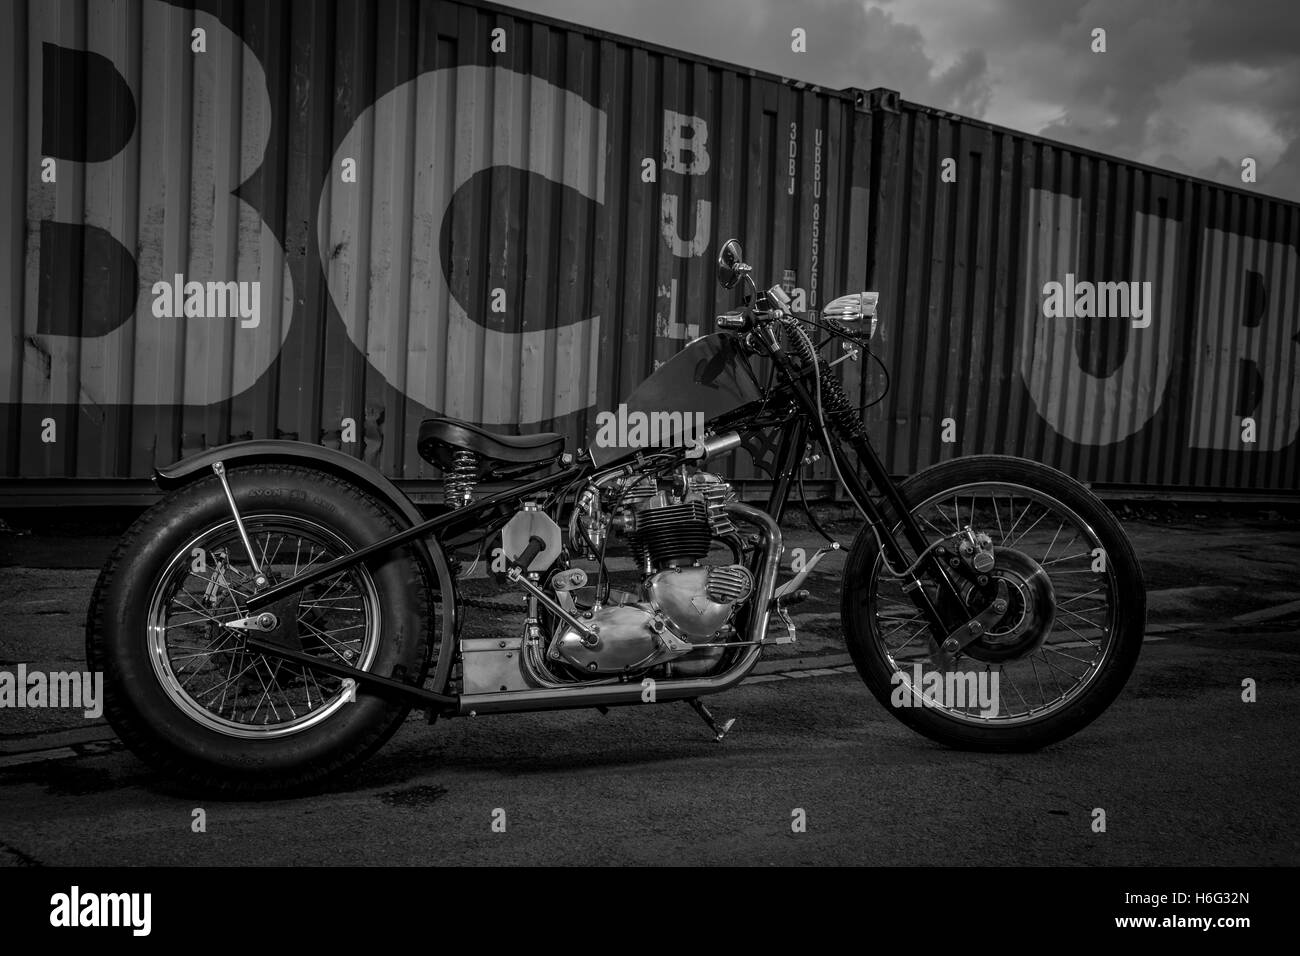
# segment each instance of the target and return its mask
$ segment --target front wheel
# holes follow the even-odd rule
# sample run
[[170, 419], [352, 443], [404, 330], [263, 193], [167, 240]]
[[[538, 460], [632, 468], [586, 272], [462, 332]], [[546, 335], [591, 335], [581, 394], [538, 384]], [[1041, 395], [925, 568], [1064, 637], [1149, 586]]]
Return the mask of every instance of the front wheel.
[[[964, 607], [946, 609], [962, 621], [985, 612], [979, 638], [966, 645], [953, 660], [939, 651], [947, 635], [935, 635], [905, 589], [906, 581], [889, 575], [869, 526], [858, 534], [846, 564], [842, 609], [848, 647], [857, 669], [876, 698], [904, 723], [933, 740], [959, 748], [992, 751], [1031, 751], [1068, 737], [1086, 726], [1113, 702], [1135, 667], [1145, 627], [1145, 592], [1139, 563], [1121, 526], [1096, 496], [1068, 475], [1036, 462], [1001, 456], [975, 456], [941, 463], [904, 482], [900, 489], [912, 515], [938, 559], [950, 565]], [[982, 573], [971, 567], [962, 543], [987, 534], [994, 565]], [[922, 574], [922, 587], [935, 600], [939, 589]], [[897, 539], [902, 525], [896, 514], [887, 518]]]

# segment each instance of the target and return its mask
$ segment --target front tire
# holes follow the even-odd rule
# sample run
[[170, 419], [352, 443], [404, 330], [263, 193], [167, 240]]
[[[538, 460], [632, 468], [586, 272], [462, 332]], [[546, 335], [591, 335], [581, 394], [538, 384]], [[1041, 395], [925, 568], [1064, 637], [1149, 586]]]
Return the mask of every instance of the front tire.
[[[1005, 579], [1010, 597], [1008, 611], [948, 669], [941, 664], [927, 627], [899, 582], [887, 575], [871, 528], [860, 530], [846, 564], [842, 601], [846, 641], [856, 667], [874, 696], [899, 720], [929, 738], [952, 747], [988, 751], [1031, 751], [1069, 737], [1098, 717], [1116, 698], [1136, 665], [1145, 626], [1145, 592], [1139, 563], [1120, 524], [1098, 498], [1071, 477], [1040, 463], [1004, 456], [972, 456], [935, 465], [903, 483], [900, 490], [929, 543], [946, 538], [968, 525], [991, 536], [996, 560], [992, 577]], [[982, 606], [973, 581], [965, 592], [971, 618]], [[888, 512], [886, 523], [898, 535], [898, 515]], [[981, 699], [973, 706], [967, 696], [977, 686]]]
[[[382, 745], [402, 723], [410, 707], [348, 686], [337, 677], [243, 649], [243, 632], [223, 624], [241, 618], [240, 603], [252, 590], [252, 567], [217, 478], [212, 475], [177, 490], [136, 520], [116, 548], [96, 583], [87, 620], [87, 654], [90, 668], [105, 674], [105, 716], [130, 750], [163, 772], [202, 792], [234, 797], [283, 795], [309, 789], [358, 765]], [[414, 684], [422, 682], [431, 630], [430, 583], [413, 547], [395, 548], [305, 589], [290, 609], [304, 651]], [[260, 563], [277, 580], [285, 580], [307, 564], [319, 564], [401, 531], [404, 525], [387, 507], [359, 488], [326, 473], [298, 466], [266, 464], [232, 468], [227, 476]]]

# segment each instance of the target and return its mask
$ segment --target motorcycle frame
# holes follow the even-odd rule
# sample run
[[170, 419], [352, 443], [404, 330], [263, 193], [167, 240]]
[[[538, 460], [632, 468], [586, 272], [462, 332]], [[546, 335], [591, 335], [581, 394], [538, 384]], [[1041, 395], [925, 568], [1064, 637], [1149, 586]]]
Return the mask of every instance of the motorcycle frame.
[[[887, 502], [912, 553], [920, 556], [928, 544], [902, 493], [864, 435], [845, 438], [812, 426], [821, 423], [816, 402], [805, 381], [811, 370], [800, 370], [770, 339], [763, 351], [774, 362], [781, 382], [764, 390], [761, 400], [712, 420], [705, 427], [721, 433], [753, 413], [754, 406], [788, 408], [792, 413], [775, 426], [778, 438], [771, 490], [763, 513], [779, 526], [798, 470], [813, 439], [833, 458], [846, 489], [873, 529], [888, 567], [908, 567], [912, 563], [888, 525], [885, 511], [870, 492], [876, 487]], [[476, 529], [478, 518], [503, 507], [511, 509], [532, 496], [554, 490], [615, 467], [635, 466], [639, 456], [598, 470], [590, 459], [580, 455], [578, 462], [565, 464], [563, 455], [514, 472], [516, 476], [560, 466], [561, 470], [414, 523], [406, 529], [259, 591], [245, 602], [244, 611], [250, 615], [262, 611], [311, 585], [398, 546], [432, 537], [437, 547], [457, 533]], [[402, 698], [412, 704], [450, 715], [630, 704], [627, 684], [578, 684], [558, 690], [548, 688], [483, 695], [445, 694], [445, 685], [434, 691], [306, 654], [249, 631], [248, 648], [355, 681], [375, 693]], [[944, 614], [944, 608], [964, 608], [955, 584], [943, 561], [932, 553], [925, 555], [909, 578], [918, 584], [905, 590], [939, 640], [964, 621], [960, 609]], [[725, 690], [741, 682], [757, 661], [762, 646], [747, 647], [739, 660], [715, 677], [657, 681], [657, 701], [688, 699]], [[205, 454], [217, 474], [224, 466], [219, 449]], [[938, 586], [937, 602], [919, 584], [925, 576]], [[454, 632], [444, 636], [443, 654], [455, 653], [445, 642], [456, 640]], [[455, 580], [447, 575], [454, 593], [441, 595], [443, 600], [455, 602]], [[683, 464], [688, 449], [677, 449]], [[854, 458], [865, 474], [865, 479], [854, 465]]]

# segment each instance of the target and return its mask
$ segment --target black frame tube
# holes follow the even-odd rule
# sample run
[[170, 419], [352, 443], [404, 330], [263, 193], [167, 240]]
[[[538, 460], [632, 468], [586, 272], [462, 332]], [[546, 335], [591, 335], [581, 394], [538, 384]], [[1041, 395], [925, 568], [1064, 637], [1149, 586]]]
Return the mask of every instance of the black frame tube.
[[555, 475], [547, 476], [434, 517], [395, 534], [305, 572], [256, 594], [245, 602], [245, 611], [252, 612], [263, 609], [311, 584], [322, 580], [359, 563], [374, 555], [435, 531], [447, 525], [464, 521], [467, 517], [507, 501], [515, 500], [573, 479], [586, 466], [573, 466]]
[[778, 448], [775, 466], [777, 470], [769, 497], [767, 510], [769, 515], [779, 524], [790, 493], [792, 483], [796, 480], [798, 472], [803, 466], [803, 459], [807, 435], [807, 419], [802, 415], [795, 415], [782, 429], [781, 443]]
[[383, 696], [394, 697], [427, 706], [449, 706], [458, 704], [458, 697], [435, 692], [330, 660], [315, 657], [309, 654], [274, 643], [254, 634], [249, 634], [246, 641], [247, 649], [269, 656], [273, 656], [341, 677], [353, 678], [359, 684], [372, 688]]

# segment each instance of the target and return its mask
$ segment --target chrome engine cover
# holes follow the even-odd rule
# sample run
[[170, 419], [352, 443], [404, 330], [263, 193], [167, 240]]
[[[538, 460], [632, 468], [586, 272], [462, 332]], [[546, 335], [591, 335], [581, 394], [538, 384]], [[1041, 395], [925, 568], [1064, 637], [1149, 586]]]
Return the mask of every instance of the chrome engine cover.
[[675, 635], [664, 616], [649, 605], [624, 592], [611, 592], [610, 599], [620, 601], [593, 610], [587, 622], [596, 633], [596, 642], [588, 645], [572, 627], [563, 627], [551, 646], [550, 656], [592, 674], [615, 674], [651, 666], [690, 652], [692, 646]]
[[588, 645], [573, 628], [563, 627], [551, 645], [550, 656], [592, 674], [614, 674], [650, 667], [692, 653], [695, 644], [716, 639], [738, 605], [747, 600], [755, 587], [751, 573], [741, 565], [671, 568], [651, 576], [645, 584], [645, 602], [626, 592], [610, 592], [612, 603], [592, 610], [588, 621], [598, 640]]
[[664, 614], [677, 634], [686, 638], [707, 639], [715, 635], [731, 616], [736, 605], [746, 600], [752, 592], [754, 583], [751, 573], [743, 565], [726, 565], [667, 569], [652, 576], [647, 582], [646, 593], [650, 604]]

